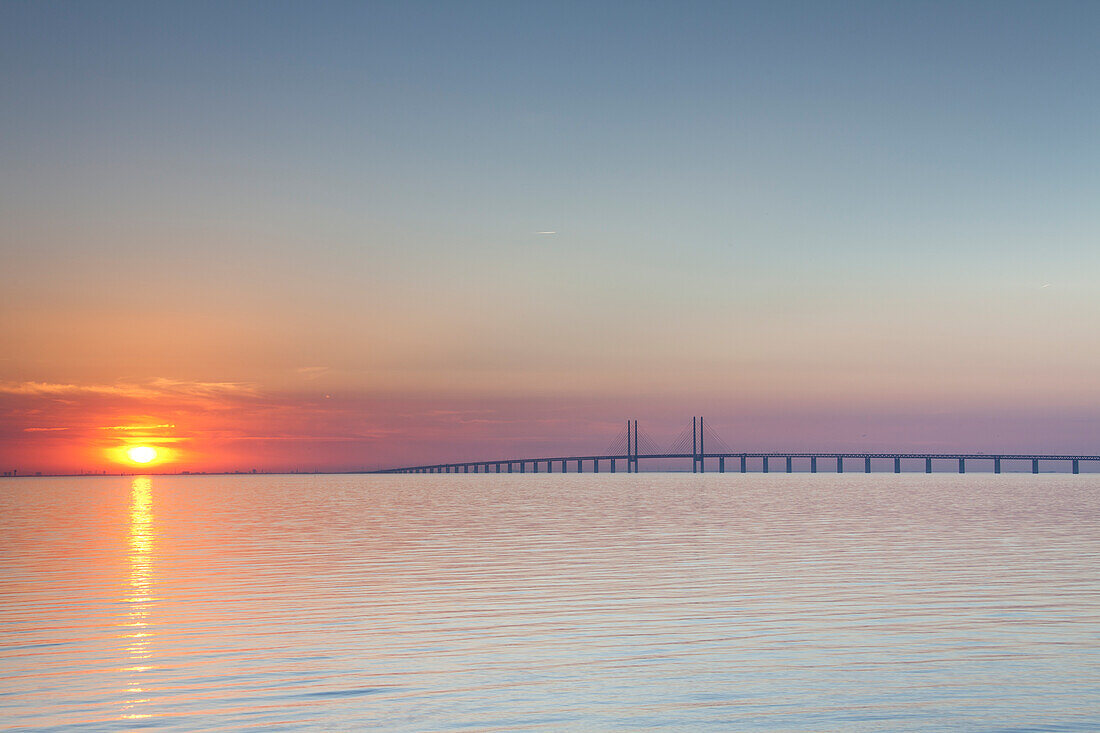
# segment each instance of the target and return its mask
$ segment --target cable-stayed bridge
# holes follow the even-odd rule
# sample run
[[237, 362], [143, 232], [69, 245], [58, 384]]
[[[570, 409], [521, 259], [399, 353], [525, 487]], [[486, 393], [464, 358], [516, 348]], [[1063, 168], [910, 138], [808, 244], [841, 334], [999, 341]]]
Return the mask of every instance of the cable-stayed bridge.
[[604, 452], [587, 455], [528, 457], [429, 464], [383, 469], [373, 473], [477, 473], [600, 472], [602, 467], [613, 474], [621, 466], [625, 472], [639, 472], [642, 461], [691, 460], [692, 471], [701, 473], [707, 470], [748, 472], [751, 468], [766, 473], [774, 469], [792, 474], [796, 467], [814, 473], [821, 469], [844, 473], [846, 460], [861, 461], [863, 472], [884, 471], [902, 472], [902, 464], [923, 461], [924, 472], [932, 474], [934, 465], [942, 470], [944, 462], [952, 469], [965, 474], [968, 460], [999, 474], [1005, 462], [1015, 466], [1030, 464], [1031, 473], [1040, 473], [1040, 461], [1049, 469], [1067, 469], [1078, 475], [1081, 462], [1100, 462], [1100, 455], [952, 453], [770, 452], [741, 452], [731, 449], [701, 416], [685, 427], [670, 445], [663, 448], [639, 429], [637, 420], [629, 420]]

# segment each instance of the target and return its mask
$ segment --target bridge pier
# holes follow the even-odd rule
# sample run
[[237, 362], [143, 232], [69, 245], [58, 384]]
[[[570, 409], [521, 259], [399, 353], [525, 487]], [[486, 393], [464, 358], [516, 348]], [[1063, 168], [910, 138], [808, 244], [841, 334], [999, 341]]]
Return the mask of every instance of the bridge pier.
[[865, 459], [865, 473], [871, 473], [871, 460], [868, 456]]
[[792, 457], [788, 456], [786, 458], [786, 473], [792, 473]]
[[577, 459], [577, 473], [583, 473], [583, 464], [581, 459]]
[[925, 458], [925, 471], [928, 475], [932, 473], [932, 458]]
[[1079, 467], [1079, 460], [1075, 458], [1072, 462], [1072, 474], [1080, 474]]
[[1032, 474], [1039, 474], [1039, 463], [1038, 459], [1033, 459], [1032, 464]]
[[552, 461], [548, 459], [546, 462], [547, 464], [547, 473], [552, 473]]
[[610, 461], [610, 472], [612, 473], [616, 473], [616, 464], [617, 462], [615, 458], [611, 458]]
[[894, 473], [901, 473], [901, 468], [900, 463], [901, 459], [899, 457], [895, 457], [894, 462]]
[[837, 456], [836, 463], [837, 463], [836, 472], [839, 473], [844, 473], [843, 460], [843, 456]]
[[762, 456], [762, 473], [769, 473], [769, 460], [767, 456]]
[[599, 459], [597, 458], [593, 458], [593, 473], [598, 473], [599, 471]]
[[958, 472], [961, 474], [965, 474], [965, 459], [960, 458], [958, 462]]
[[810, 466], [811, 473], [817, 473], [817, 456], [812, 456]]
[[538, 473], [539, 462], [537, 461], [532, 461], [532, 472], [534, 473]]
[[740, 473], [747, 473], [747, 463], [746, 456], [742, 455], [740, 458]]
[[719, 460], [719, 473], [725, 473], [725, 457], [720, 455]]
[[562, 458], [561, 463], [561, 473], [567, 473], [567, 460]]
[[994, 460], [994, 473], [999, 475], [1002, 471], [1001, 466], [1001, 458], [997, 456]]

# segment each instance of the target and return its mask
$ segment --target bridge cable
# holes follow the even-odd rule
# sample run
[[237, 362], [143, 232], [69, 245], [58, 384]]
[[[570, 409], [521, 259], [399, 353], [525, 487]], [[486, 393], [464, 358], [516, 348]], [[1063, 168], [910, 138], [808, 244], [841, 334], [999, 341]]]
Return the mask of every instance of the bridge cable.
[[624, 425], [614, 439], [606, 449], [604, 455], [623, 455], [627, 454], [627, 430]]
[[732, 449], [710, 425], [709, 423], [703, 422], [703, 432], [705, 436], [705, 448], [707, 453], [733, 453]]
[[681, 430], [681, 432], [666, 451], [669, 454], [687, 454], [692, 452], [693, 436], [693, 425], [688, 425]]

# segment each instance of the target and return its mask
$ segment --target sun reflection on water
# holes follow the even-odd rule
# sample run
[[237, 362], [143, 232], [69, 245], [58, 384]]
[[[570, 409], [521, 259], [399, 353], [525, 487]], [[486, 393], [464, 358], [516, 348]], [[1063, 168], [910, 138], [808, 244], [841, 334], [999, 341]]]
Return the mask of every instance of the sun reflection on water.
[[152, 668], [147, 662], [152, 657], [149, 646], [152, 635], [149, 629], [149, 613], [152, 603], [154, 532], [154, 518], [152, 508], [152, 486], [150, 477], [134, 477], [131, 489], [129, 534], [128, 539], [129, 581], [123, 601], [127, 606], [124, 635], [127, 665], [124, 669], [129, 679], [124, 690], [123, 719], [146, 718], [150, 715], [137, 712], [138, 706], [150, 700], [139, 696], [148, 691], [142, 685], [141, 674]]

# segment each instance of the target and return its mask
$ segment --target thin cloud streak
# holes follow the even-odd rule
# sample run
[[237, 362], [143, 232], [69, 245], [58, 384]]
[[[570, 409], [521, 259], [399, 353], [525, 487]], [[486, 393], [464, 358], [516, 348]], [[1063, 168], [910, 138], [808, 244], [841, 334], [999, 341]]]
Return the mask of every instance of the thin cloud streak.
[[147, 425], [130, 425], [108, 426], [101, 426], [99, 430], [132, 431], [147, 430], [166, 429], [175, 428], [175, 424], [167, 424]]

